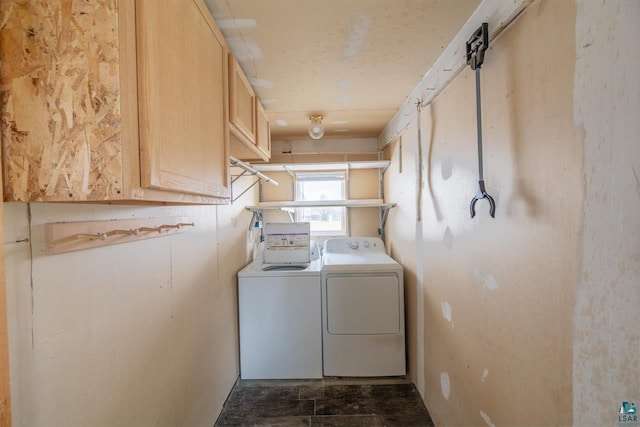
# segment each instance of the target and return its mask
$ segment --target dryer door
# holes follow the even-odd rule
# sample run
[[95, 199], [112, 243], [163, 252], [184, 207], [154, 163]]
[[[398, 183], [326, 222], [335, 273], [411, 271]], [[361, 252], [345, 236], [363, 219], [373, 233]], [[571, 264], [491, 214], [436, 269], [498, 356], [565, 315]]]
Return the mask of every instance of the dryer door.
[[366, 335], [397, 334], [400, 330], [400, 307], [401, 285], [397, 274], [379, 273], [374, 276], [370, 275], [328, 275], [326, 283], [327, 330], [330, 335]]

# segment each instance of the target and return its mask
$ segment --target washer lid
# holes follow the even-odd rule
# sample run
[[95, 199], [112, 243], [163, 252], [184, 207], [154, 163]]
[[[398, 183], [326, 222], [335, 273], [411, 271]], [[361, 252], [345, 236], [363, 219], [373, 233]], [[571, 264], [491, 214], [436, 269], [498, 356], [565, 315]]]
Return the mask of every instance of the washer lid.
[[[319, 276], [321, 271], [322, 265], [320, 260], [313, 261], [307, 264], [305, 269], [286, 269], [293, 264], [267, 264], [262, 262], [262, 260], [256, 260], [247, 265], [237, 273], [238, 277], [256, 277], [265, 278], [276, 277]], [[265, 267], [275, 267], [275, 269], [265, 270]]]

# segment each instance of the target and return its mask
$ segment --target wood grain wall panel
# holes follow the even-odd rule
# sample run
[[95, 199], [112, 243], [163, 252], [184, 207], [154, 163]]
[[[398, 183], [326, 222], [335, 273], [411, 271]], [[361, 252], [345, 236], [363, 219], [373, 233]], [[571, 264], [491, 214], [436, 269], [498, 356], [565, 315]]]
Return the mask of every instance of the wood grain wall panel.
[[0, 105], [2, 113], [2, 136], [5, 158], [10, 159], [5, 165], [5, 201], [41, 200], [45, 201], [117, 199], [122, 190], [122, 158], [121, 153], [118, 30], [116, 2], [112, 0], [97, 0], [89, 2], [78, 0], [36, 0], [30, 1], [6, 0], [1, 3], [0, 15], [4, 24], [0, 30], [0, 47], [3, 53], [3, 60], [0, 64]]

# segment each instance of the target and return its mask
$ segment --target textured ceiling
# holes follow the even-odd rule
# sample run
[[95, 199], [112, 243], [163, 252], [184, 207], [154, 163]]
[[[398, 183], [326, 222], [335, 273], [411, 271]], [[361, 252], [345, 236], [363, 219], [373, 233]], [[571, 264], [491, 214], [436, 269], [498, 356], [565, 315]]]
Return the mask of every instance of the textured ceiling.
[[479, 4], [481, 0], [205, 0], [232, 50], [264, 106], [270, 119], [273, 139], [308, 139], [307, 128], [310, 114], [323, 114], [326, 129], [325, 138], [377, 137], [407, 97]]

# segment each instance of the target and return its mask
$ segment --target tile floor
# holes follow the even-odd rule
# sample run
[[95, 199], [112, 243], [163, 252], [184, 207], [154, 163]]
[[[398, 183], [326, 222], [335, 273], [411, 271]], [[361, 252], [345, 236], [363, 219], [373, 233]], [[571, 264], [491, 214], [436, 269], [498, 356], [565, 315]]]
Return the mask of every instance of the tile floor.
[[382, 426], [425, 427], [434, 425], [414, 385], [407, 379], [401, 378], [377, 379], [354, 379], [329, 378], [320, 380], [303, 380], [299, 381], [287, 380], [240, 380], [230, 394], [217, 421], [215, 426], [280, 426], [284, 427], [303, 426], [323, 427], [362, 426], [371, 427]]

